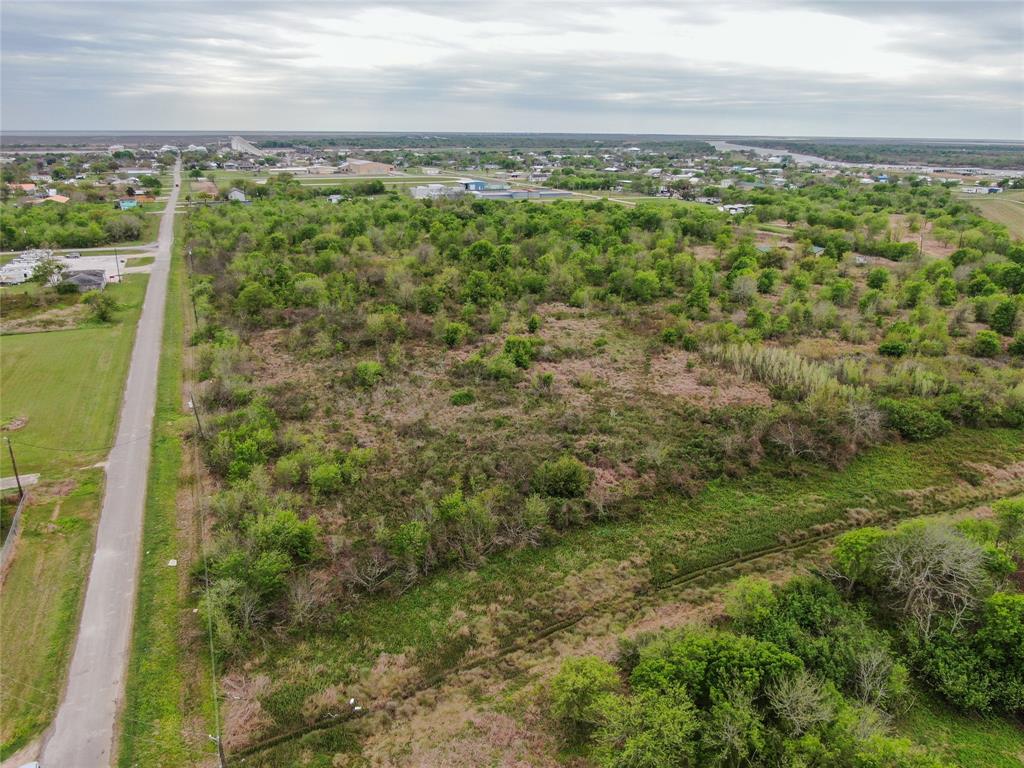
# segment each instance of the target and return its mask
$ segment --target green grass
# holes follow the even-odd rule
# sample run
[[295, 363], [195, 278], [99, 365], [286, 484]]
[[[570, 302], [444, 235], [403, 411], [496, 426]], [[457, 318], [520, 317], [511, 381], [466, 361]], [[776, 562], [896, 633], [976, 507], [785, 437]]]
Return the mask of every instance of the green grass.
[[136, 267], [149, 265], [154, 263], [156, 257], [150, 256], [141, 256], [143, 257], [128, 258], [126, 265], [128, 267]]
[[967, 715], [959, 712], [933, 697], [922, 696], [915, 707], [897, 725], [901, 734], [929, 748], [960, 768], [1024, 768], [1024, 727], [1002, 718]]
[[102, 493], [103, 475], [99, 469], [78, 474], [76, 488], [64, 497], [43, 499], [26, 507], [23, 513], [23, 528], [16, 555], [4, 582], [0, 604], [0, 683], [4, 692], [0, 698], [0, 758], [5, 758], [39, 734], [49, 723], [55, 710], [69, 661], [89, 564]]
[[[337, 617], [332, 627], [272, 646], [260, 668], [281, 684], [261, 702], [282, 728], [297, 727], [303, 719], [299, 709], [307, 696], [329, 685], [354, 681], [382, 652], [397, 653], [412, 649], [412, 658], [427, 674], [442, 671], [459, 662], [474, 643], [458, 631], [485, 617], [489, 605], [503, 605], [509, 618], [506, 624], [490, 623], [502, 643], [527, 635], [565, 615], [571, 580], [591, 568], [606, 568], [643, 554], [648, 560], [641, 577], [653, 583], [779, 544], [781, 536], [812, 531], [815, 526], [846, 521], [849, 509], [866, 508], [897, 516], [913, 511], [901, 490], [954, 485], [960, 480], [964, 460], [1000, 463], [1024, 457], [1024, 435], [1011, 430], [963, 431], [928, 443], [887, 445], [867, 452], [842, 471], [810, 466], [801, 477], [779, 476], [765, 470], [745, 478], [716, 480], [695, 498], [666, 497], [644, 503], [633, 520], [598, 525], [568, 534], [554, 545], [495, 556], [474, 572], [447, 571], [395, 598], [372, 599]], [[455, 609], [466, 613], [462, 620], [451, 622]]]
[[[137, 323], [148, 277], [135, 275], [121, 285], [110, 288], [123, 307], [111, 325], [90, 325], [81, 329], [0, 337], [0, 418], [5, 423], [16, 416], [28, 416], [28, 425], [10, 434], [21, 473], [40, 472], [43, 485], [31, 491], [33, 500], [24, 512], [25, 524], [6, 578], [0, 605], [0, 663], [4, 693], [0, 707], [0, 741], [5, 755], [25, 744], [49, 723], [56, 706], [68, 664], [91, 557], [96, 522], [102, 498], [103, 472], [89, 466], [105, 458], [113, 441]], [[64, 480], [74, 485], [67, 497], [46, 490], [46, 484]], [[5, 476], [11, 474], [10, 461], [4, 450], [0, 470]]]
[[[9, 434], [21, 472], [42, 472], [44, 480], [57, 478], [71, 469], [99, 461], [106, 456], [113, 439], [136, 327], [148, 277], [144, 275], [131, 275], [122, 284], [108, 288], [122, 306], [114, 323], [107, 325], [89, 324], [78, 329], [3, 336], [0, 340], [0, 422], [5, 423], [17, 417], [28, 417], [27, 426]], [[0, 458], [0, 472], [5, 476], [13, 473], [5, 450]]]
[[1024, 190], [1019, 191], [1009, 191], [993, 195], [961, 195], [960, 199], [971, 202], [980, 212], [985, 217], [1005, 225], [1013, 237], [1024, 238]]
[[[153, 442], [144, 521], [142, 560], [133, 631], [132, 652], [127, 678], [118, 765], [175, 766], [190, 764], [208, 754], [184, 741], [186, 714], [198, 703], [200, 711], [210, 699], [208, 683], [195, 683], [185, 666], [188, 662], [182, 643], [185, 609], [184, 556], [189, 547], [177, 525], [177, 495], [182, 466], [182, 430], [189, 422], [182, 410], [183, 323], [187, 293], [183, 290], [184, 266], [180, 253], [176, 252], [172, 263], [159, 372]], [[179, 568], [167, 567], [169, 559], [179, 559]], [[202, 750], [210, 749], [204, 735]], [[192, 706], [181, 706], [185, 700]]]

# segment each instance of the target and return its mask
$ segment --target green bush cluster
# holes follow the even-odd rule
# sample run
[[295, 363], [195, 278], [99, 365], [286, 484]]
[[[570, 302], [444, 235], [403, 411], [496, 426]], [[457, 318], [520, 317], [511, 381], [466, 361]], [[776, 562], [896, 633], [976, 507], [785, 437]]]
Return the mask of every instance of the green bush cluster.
[[[997, 524], [973, 520], [954, 528], [942, 523], [911, 523], [891, 531], [868, 527], [841, 536], [835, 548], [830, 582], [821, 576], [800, 576], [780, 585], [750, 576], [739, 580], [726, 595], [727, 624], [716, 630], [691, 627], [621, 640], [617, 666], [593, 657], [567, 660], [551, 683], [552, 710], [567, 737], [599, 765], [608, 767], [821, 765], [858, 767], [943, 768], [943, 762], [903, 739], [892, 738], [887, 725], [911, 703], [912, 677], [966, 710], [1020, 713], [1024, 708], [1024, 597], [1017, 591], [995, 591], [997, 575], [1008, 571], [982, 556], [986, 547], [1000, 547], [1024, 535], [1024, 503], [1009, 499], [998, 504]], [[966, 613], [948, 592], [959, 588], [971, 594]], [[921, 608], [934, 614], [924, 623]]]

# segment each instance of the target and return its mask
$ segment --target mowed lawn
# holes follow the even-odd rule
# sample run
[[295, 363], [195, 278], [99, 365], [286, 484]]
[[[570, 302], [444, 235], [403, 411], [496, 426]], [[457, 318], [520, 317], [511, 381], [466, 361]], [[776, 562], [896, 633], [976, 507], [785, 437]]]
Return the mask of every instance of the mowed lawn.
[[[0, 415], [4, 424], [19, 416], [29, 419], [23, 428], [4, 434], [12, 439], [20, 473], [41, 472], [40, 485], [31, 489], [20, 538], [0, 592], [0, 758], [5, 758], [41, 733], [53, 716], [64, 683], [85, 586], [103, 491], [103, 470], [92, 466], [106, 457], [114, 437], [136, 327], [148, 277], [141, 274], [108, 289], [121, 306], [114, 321], [106, 325], [88, 323], [80, 329], [0, 336]], [[12, 474], [5, 445], [1, 467], [5, 476]]]
[[26, 507], [16, 556], [0, 591], [0, 759], [4, 759], [41, 732], [48, 724], [55, 710], [68, 664], [92, 550], [93, 534], [98, 516], [103, 478], [101, 469], [93, 469], [76, 477], [76, 487], [65, 496], [52, 496]]
[[[0, 336], [0, 422], [6, 424], [17, 418], [28, 418], [25, 427], [5, 434], [13, 444], [19, 471], [23, 473], [41, 472], [43, 480], [57, 479], [65, 470], [101, 461], [107, 453], [114, 436], [135, 330], [148, 277], [144, 275], [128, 276], [123, 285], [108, 288], [122, 306], [115, 322], [108, 325], [88, 325], [79, 329]], [[0, 460], [0, 471], [5, 477], [13, 474], [9, 457], [5, 449]]]
[[994, 221], [1004, 224], [1009, 230], [1012, 236], [1024, 238], [1024, 190], [1015, 190], [992, 195], [980, 196], [963, 196], [963, 199], [969, 199], [979, 210], [982, 215]]

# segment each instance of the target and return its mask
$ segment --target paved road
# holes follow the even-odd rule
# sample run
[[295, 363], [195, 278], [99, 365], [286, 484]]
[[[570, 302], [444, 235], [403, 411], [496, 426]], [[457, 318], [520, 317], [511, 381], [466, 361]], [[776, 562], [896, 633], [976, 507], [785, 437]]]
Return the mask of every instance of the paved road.
[[[100, 768], [111, 765], [115, 724], [123, 694], [139, 568], [141, 539], [157, 381], [173, 234], [174, 212], [179, 188], [174, 187], [160, 223], [157, 249], [135, 341], [114, 449], [108, 456], [105, 492], [92, 565], [66, 691], [55, 721], [42, 750], [42, 768]], [[176, 185], [180, 180], [180, 161], [173, 170]]]

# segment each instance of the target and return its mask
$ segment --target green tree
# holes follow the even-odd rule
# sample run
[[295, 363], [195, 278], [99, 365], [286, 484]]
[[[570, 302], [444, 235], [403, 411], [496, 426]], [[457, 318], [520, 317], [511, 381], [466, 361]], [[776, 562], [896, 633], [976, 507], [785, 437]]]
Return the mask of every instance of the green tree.
[[97, 321], [106, 323], [112, 321], [119, 306], [112, 296], [102, 291], [89, 291], [83, 297], [83, 301], [90, 307], [92, 316]]
[[552, 708], [554, 716], [571, 732], [577, 735], [586, 735], [602, 723], [604, 699], [620, 688], [621, 684], [617, 671], [612, 665], [596, 657], [583, 657], [566, 661], [552, 682]]

